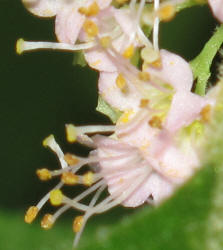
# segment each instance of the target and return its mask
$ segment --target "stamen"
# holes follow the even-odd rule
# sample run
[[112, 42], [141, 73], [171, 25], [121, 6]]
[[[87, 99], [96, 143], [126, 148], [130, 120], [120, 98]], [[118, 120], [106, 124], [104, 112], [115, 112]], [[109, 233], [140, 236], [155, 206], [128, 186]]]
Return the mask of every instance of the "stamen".
[[79, 160], [75, 155], [68, 153], [67, 152], [64, 156], [64, 159], [70, 167], [71, 166], [78, 164], [80, 162], [80, 158]]
[[87, 186], [91, 186], [94, 182], [94, 173], [90, 171], [88, 171], [85, 175], [84, 173], [83, 180], [83, 184]]
[[59, 159], [60, 163], [62, 167], [62, 168], [66, 168], [67, 167], [67, 163], [64, 159], [64, 155], [63, 152], [58, 144], [55, 140], [54, 136], [52, 135], [49, 136], [43, 140], [43, 145], [44, 147], [48, 147], [53, 151], [54, 151]]
[[46, 230], [47, 230], [51, 229], [54, 223], [54, 220], [53, 215], [49, 214], [45, 214], [42, 220], [41, 221], [41, 227]]
[[99, 11], [100, 10], [98, 5], [97, 2], [93, 2], [89, 7], [81, 7], [77, 10], [82, 14], [88, 16], [88, 17], [97, 15]]
[[143, 72], [139, 72], [138, 75], [139, 79], [146, 82], [150, 80], [150, 74], [148, 72], [142, 71]]
[[110, 36], [105, 36], [103, 37], [99, 40], [102, 47], [106, 49], [110, 47], [111, 43], [111, 39], [112, 40]]
[[150, 101], [147, 99], [141, 99], [140, 102], [140, 107], [143, 108], [147, 107]]
[[153, 116], [151, 120], [149, 121], [149, 125], [154, 128], [157, 128], [162, 129], [162, 121], [160, 117], [158, 116]]
[[38, 207], [36, 206], [30, 206], [25, 215], [25, 219], [24, 217], [25, 222], [29, 224], [33, 222], [33, 221], [36, 217], [39, 211]]
[[69, 185], [74, 185], [78, 183], [79, 179], [80, 178], [76, 175], [70, 172], [64, 172], [61, 177], [61, 180], [64, 184]]
[[134, 52], [134, 47], [132, 43], [129, 47], [127, 47], [123, 53], [123, 56], [127, 59], [129, 59], [133, 56]]
[[51, 191], [50, 194], [50, 201], [53, 206], [58, 206], [62, 204], [63, 198], [64, 197], [63, 194], [60, 189], [55, 189]]
[[119, 89], [124, 93], [126, 92], [126, 88], [127, 86], [126, 81], [122, 74], [119, 74], [116, 79], [116, 84]]
[[85, 225], [87, 221], [90, 217], [92, 215], [93, 215], [92, 211], [92, 207], [94, 206], [97, 201], [99, 197], [103, 191], [105, 189], [106, 185], [102, 185], [97, 191], [91, 201], [89, 205], [89, 208], [85, 215], [84, 214], [83, 220], [81, 224], [82, 224], [80, 229], [77, 233], [74, 241], [74, 244], [72, 245], [77, 246], [78, 243], [82, 233]]
[[211, 105], [209, 104], [207, 105], [201, 110], [200, 114], [203, 122], [209, 122], [211, 118]]
[[42, 169], [38, 169], [36, 172], [36, 173], [38, 177], [41, 181], [47, 181], [51, 179], [52, 178], [52, 174], [51, 173], [48, 169], [44, 168]]
[[86, 20], [83, 25], [84, 32], [85, 31], [88, 35], [90, 37], [95, 37], [97, 36], [99, 31], [98, 28], [97, 24], [90, 20]]
[[73, 222], [73, 231], [76, 233], [80, 231], [83, 223], [83, 216], [79, 216], [75, 217], [75, 218]]
[[176, 13], [176, 9], [174, 5], [170, 4], [168, 4], [162, 7], [158, 10], [158, 15], [161, 20], [166, 22], [172, 20]]
[[82, 44], [72, 45], [65, 43], [47, 42], [35, 42], [25, 41], [21, 38], [17, 41], [16, 46], [16, 51], [18, 54], [22, 54], [25, 51], [35, 50], [42, 49], [48, 49], [61, 50], [76, 51], [89, 49], [94, 47], [95, 45], [96, 47], [96, 43], [92, 41], [93, 42], [84, 43]]
[[[153, 45], [154, 49], [158, 51], [159, 49], [158, 39], [159, 27], [159, 18], [160, 17], [156, 16], [154, 21], [153, 30]], [[154, 0], [154, 11], [157, 12], [159, 8], [159, 0]]]
[[91, 139], [90, 138], [86, 136], [84, 137], [85, 134], [98, 133], [108, 132], [112, 132], [115, 130], [115, 126], [105, 125], [104, 126], [98, 125], [80, 126], [75, 126], [71, 124], [67, 124], [66, 127], [67, 138], [68, 142], [72, 143], [76, 141], [78, 139], [82, 139], [83, 143], [85, 139], [86, 143], [93, 143]]

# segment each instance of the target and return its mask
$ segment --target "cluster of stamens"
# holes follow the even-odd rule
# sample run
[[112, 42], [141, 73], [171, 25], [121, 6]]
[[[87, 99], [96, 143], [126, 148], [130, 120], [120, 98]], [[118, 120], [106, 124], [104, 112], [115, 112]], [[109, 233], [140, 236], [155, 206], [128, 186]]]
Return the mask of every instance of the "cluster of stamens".
[[[74, 245], [77, 245], [87, 220], [93, 215], [101, 213], [120, 204], [126, 204], [133, 207], [139, 205], [148, 200], [143, 194], [139, 201], [131, 201], [132, 196], [150, 179], [155, 180], [164, 188], [163, 193], [153, 199], [158, 203], [168, 196], [179, 183], [184, 181], [192, 174], [195, 160], [188, 168], [188, 173], [180, 175], [178, 170], [172, 169], [167, 170], [164, 154], [171, 157], [173, 147], [181, 158], [185, 159], [174, 143], [176, 129], [168, 127], [169, 112], [174, 114], [179, 111], [173, 107], [174, 97], [183, 95], [183, 91], [179, 90], [176, 81], [168, 71], [175, 70], [174, 66], [175, 61], [184, 68], [185, 74], [189, 81], [185, 83], [188, 100], [196, 100], [188, 86], [193, 82], [191, 70], [184, 60], [175, 55], [173, 60], [167, 60], [171, 55], [159, 49], [158, 37], [160, 21], [170, 21], [176, 14], [176, 1], [161, 2], [157, 0], [152, 1], [140, 0], [120, 0], [112, 1], [105, 7], [100, 6], [96, 0], [85, 6], [83, 2], [74, 0], [69, 2], [73, 15], [75, 12], [81, 26], [76, 39], [69, 37], [74, 31], [70, 23], [70, 14], [64, 17], [64, 26], [62, 32], [59, 23], [61, 16], [56, 23], [56, 30], [59, 42], [30, 42], [19, 39], [16, 46], [17, 53], [21, 54], [25, 51], [40, 49], [55, 49], [71, 51], [82, 51], [89, 66], [98, 70], [100, 74], [99, 83], [99, 94], [109, 104], [111, 109], [117, 109], [120, 113], [115, 125], [87, 126], [75, 126], [71, 124], [66, 124], [66, 136], [69, 143], [77, 142], [93, 149], [88, 157], [80, 157], [70, 153], [64, 154], [52, 135], [48, 136], [43, 142], [43, 146], [50, 148], [57, 156], [61, 166], [59, 170], [39, 169], [35, 172], [41, 181], [48, 181], [57, 177], [61, 178], [59, 183], [39, 201], [37, 205], [31, 207], [27, 210], [24, 221], [31, 224], [41, 209], [48, 201], [59, 209], [53, 214], [45, 214], [41, 222], [41, 228], [50, 229], [60, 215], [70, 208], [75, 208], [83, 214], [74, 218], [73, 225], [73, 230], [76, 234]], [[190, 125], [197, 121], [205, 123], [210, 121], [212, 107], [209, 103], [199, 99], [197, 102], [201, 107], [193, 117], [187, 114], [184, 126]], [[71, 199], [62, 192], [63, 185], [75, 186], [80, 185], [86, 186], [86, 190]], [[142, 29], [143, 25], [152, 29], [152, 43]], [[144, 132], [162, 149], [154, 151], [151, 145], [150, 139], [145, 138]], [[107, 198], [102, 198], [102, 192], [108, 187], [108, 194]], [[89, 169], [83, 175], [81, 171], [87, 164]], [[129, 139], [134, 133], [136, 134], [136, 140]], [[127, 20], [131, 20], [131, 25], [123, 23]], [[105, 137], [97, 135], [101, 133], [110, 135]], [[36, 9], [31, 6], [31, 12], [35, 13]], [[89, 204], [84, 199], [91, 197]], [[137, 63], [132, 62], [136, 55]], [[63, 14], [55, 12], [55, 16]], [[67, 8], [66, 2], [62, 8]], [[145, 8], [148, 4], [152, 8]], [[38, 13], [42, 11], [37, 7]], [[129, 35], [127, 27], [131, 31]], [[169, 62], [164, 65], [165, 60]]]

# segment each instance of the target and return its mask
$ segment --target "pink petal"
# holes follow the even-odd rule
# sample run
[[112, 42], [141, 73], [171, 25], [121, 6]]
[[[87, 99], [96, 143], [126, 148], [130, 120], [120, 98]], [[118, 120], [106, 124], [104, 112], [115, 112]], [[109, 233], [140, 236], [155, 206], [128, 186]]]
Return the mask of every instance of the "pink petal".
[[61, 1], [59, 0], [22, 0], [23, 3], [28, 10], [35, 15], [43, 17], [50, 17], [55, 16], [61, 7]]
[[199, 161], [197, 155], [191, 145], [188, 145], [188, 148], [185, 149], [185, 152], [181, 151], [180, 149], [173, 146], [168, 147], [165, 151], [163, 155], [158, 159], [161, 163], [160, 168], [160, 172], [168, 179], [172, 181], [170, 182], [177, 183], [184, 183], [188, 178], [192, 176], [192, 175], [199, 165]]
[[99, 92], [103, 99], [113, 107], [119, 109], [120, 111], [133, 110], [138, 110], [141, 98], [141, 94], [140, 94], [132, 83], [128, 83], [127, 79], [128, 90], [127, 93], [122, 93], [122, 92], [116, 85], [116, 79], [118, 75], [117, 71], [113, 73], [105, 72], [101, 72], [99, 78]]
[[210, 6], [212, 10], [215, 17], [221, 22], [223, 22], [223, 1], [221, 0], [208, 0]]
[[132, 34], [136, 31], [136, 26], [134, 21], [133, 20], [133, 16], [132, 18], [130, 10], [126, 9], [120, 9], [118, 10], [116, 9], [113, 11], [114, 15], [114, 16], [117, 22], [120, 26], [123, 32], [129, 36]]
[[59, 41], [65, 43], [75, 44], [77, 38], [81, 29], [85, 19], [84, 15], [82, 15], [78, 12], [77, 8], [70, 8], [69, 6], [61, 9], [58, 13], [56, 17], [55, 24], [55, 32]]
[[180, 91], [174, 95], [172, 102], [171, 107], [166, 120], [165, 127], [170, 131], [174, 132], [183, 127], [188, 125], [196, 119], [199, 118], [199, 115], [203, 107], [210, 103], [211, 102], [207, 99], [199, 96], [190, 92], [186, 92]]
[[85, 51], [84, 56], [85, 54], [85, 58], [90, 67], [91, 67], [99, 71], [113, 72], [117, 71], [117, 69], [115, 65], [110, 59], [103, 49], [97, 48], [92, 48], [92, 49]]
[[161, 177], [157, 174], [153, 173], [128, 199], [123, 202], [123, 205], [127, 207], [136, 207], [144, 203], [149, 197], [151, 194], [155, 204], [157, 204], [169, 196], [170, 196], [173, 191], [173, 185], [166, 181]]
[[172, 86], [177, 90], [182, 90], [190, 91], [193, 83], [193, 75], [190, 67], [188, 63], [181, 57], [173, 53], [169, 52], [166, 50], [160, 50], [162, 65], [161, 69], [156, 68], [152, 67], [148, 67], [146, 70], [151, 74], [155, 75], [157, 77], [161, 78], [165, 83], [169, 83]]

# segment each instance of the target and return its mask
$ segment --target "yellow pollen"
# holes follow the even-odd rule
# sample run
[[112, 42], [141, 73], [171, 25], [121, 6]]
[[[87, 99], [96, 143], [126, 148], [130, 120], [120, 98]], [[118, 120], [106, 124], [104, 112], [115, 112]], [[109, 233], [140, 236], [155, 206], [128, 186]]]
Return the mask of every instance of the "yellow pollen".
[[86, 20], [84, 23], [83, 28], [86, 33], [91, 37], [93, 37], [97, 36], [98, 32], [98, 27], [94, 22], [90, 20]]
[[67, 125], [66, 126], [66, 133], [67, 141], [71, 143], [75, 142], [77, 138], [77, 134], [76, 127], [74, 125], [70, 124], [69, 124]]
[[61, 177], [61, 181], [65, 184], [69, 185], [73, 185], [77, 184], [79, 179], [78, 176], [70, 172], [64, 172]]
[[157, 116], [153, 116], [151, 120], [149, 121], [149, 125], [154, 128], [157, 128], [162, 129], [162, 122], [161, 118]]
[[129, 111], [125, 111], [121, 116], [118, 121], [118, 123], [127, 123], [129, 120], [131, 115], [135, 113], [134, 112], [133, 110], [127, 110]]
[[46, 181], [51, 179], [52, 177], [51, 173], [48, 169], [44, 168], [42, 169], [38, 169], [36, 172], [36, 173], [38, 177], [41, 181]]
[[41, 227], [46, 230], [47, 230], [51, 229], [54, 223], [54, 220], [52, 215], [50, 214], [45, 214], [42, 220], [41, 221]]
[[150, 99], [141, 99], [140, 102], [140, 107], [143, 108], [147, 107], [150, 101], [148, 100]]
[[149, 81], [150, 79], [150, 74], [148, 72], [142, 71], [144, 72], [139, 72], [138, 75], [139, 79], [143, 81]]
[[63, 196], [62, 192], [60, 191], [62, 190], [56, 189], [54, 191], [53, 189], [50, 193], [50, 201], [53, 206], [58, 206], [62, 204]]
[[24, 217], [25, 222], [30, 224], [30, 223], [34, 222], [33, 221], [36, 217], [39, 211], [39, 209], [35, 206], [30, 206], [25, 215], [25, 219]]
[[132, 44], [128, 47], [127, 47], [123, 53], [123, 56], [128, 59], [129, 59], [133, 56], [134, 52], [134, 46]]
[[95, 2], [93, 2], [90, 6], [86, 8], [87, 7], [80, 7], [78, 10], [80, 13], [89, 17], [89, 16], [93, 16], [97, 15], [99, 11], [99, 7], [97, 3]]
[[111, 37], [109, 36], [105, 36], [100, 39], [100, 43], [103, 48], [106, 48], [110, 47], [111, 43]]
[[54, 136], [52, 135], [50, 135], [44, 139], [42, 143], [44, 147], [46, 147], [50, 145], [50, 143], [54, 138]]
[[143, 61], [149, 64], [153, 63], [154, 62], [160, 58], [160, 54], [159, 51], [153, 50], [155, 49], [148, 47], [146, 47], [142, 49], [140, 55], [141, 53], [141, 59], [142, 57]]
[[166, 5], [160, 8], [158, 12], [158, 15], [161, 20], [166, 21], [166, 22], [171, 20], [175, 15], [176, 13], [176, 9], [174, 5], [169, 4], [167, 5]]
[[157, 60], [151, 63], [152, 66], [156, 68], [161, 68], [162, 67], [162, 63], [161, 58], [158, 58]]
[[75, 164], [79, 163], [79, 160], [76, 156], [69, 153], [67, 153], [64, 155], [64, 159], [67, 163], [67, 164], [71, 166], [72, 165], [77, 165]]
[[75, 218], [73, 222], [73, 231], [76, 233], [80, 231], [83, 224], [83, 216], [79, 216], [75, 217]]
[[17, 40], [16, 45], [16, 53], [20, 55], [21, 54], [23, 53], [24, 49], [24, 39], [21, 38]]
[[120, 89], [121, 89], [122, 92], [125, 92], [126, 88], [126, 81], [122, 74], [119, 74], [116, 79], [116, 86]]
[[211, 105], [209, 104], [207, 105], [202, 109], [200, 113], [202, 120], [202, 121], [207, 122], [209, 122], [211, 118]]
[[87, 186], [91, 186], [93, 184], [94, 180], [94, 173], [90, 171], [87, 172], [87, 173], [83, 175], [83, 184]]

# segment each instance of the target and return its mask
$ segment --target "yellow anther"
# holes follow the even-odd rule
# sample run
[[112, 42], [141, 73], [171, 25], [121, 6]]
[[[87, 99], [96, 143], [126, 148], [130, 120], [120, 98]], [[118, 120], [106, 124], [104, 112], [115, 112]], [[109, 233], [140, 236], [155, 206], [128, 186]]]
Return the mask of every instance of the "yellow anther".
[[69, 153], [67, 153], [64, 155], [64, 159], [67, 163], [67, 164], [71, 166], [72, 165], [77, 165], [75, 164], [79, 163], [79, 160], [76, 156]]
[[54, 141], [54, 136], [52, 135], [50, 135], [44, 139], [42, 143], [44, 147], [46, 147], [50, 145], [50, 141], [51, 143], [53, 139]]
[[119, 89], [123, 92], [127, 91], [126, 90], [126, 81], [122, 74], [119, 74], [116, 79], [116, 84]]
[[141, 99], [140, 102], [140, 107], [143, 108], [147, 107], [150, 101], [147, 99]]
[[25, 219], [24, 217], [25, 222], [30, 224], [30, 223], [34, 222], [33, 221], [36, 217], [39, 211], [39, 209], [35, 206], [30, 206], [25, 215]]
[[150, 79], [150, 74], [148, 72], [142, 71], [143, 72], [139, 72], [138, 75], [139, 79], [143, 81], [149, 81]]
[[83, 216], [79, 216], [75, 217], [75, 218], [73, 222], [73, 231], [76, 233], [80, 231], [83, 224], [84, 219], [83, 221]]
[[49, 214], [45, 214], [42, 220], [41, 221], [41, 227], [46, 230], [51, 229], [54, 223], [53, 215]]
[[132, 57], [134, 53], [134, 47], [132, 44], [128, 47], [127, 47], [123, 53], [123, 56], [128, 59]]
[[87, 186], [91, 186], [94, 182], [94, 173], [90, 171], [87, 172], [87, 173], [83, 175], [83, 184]]
[[98, 27], [94, 22], [90, 20], [86, 20], [84, 23], [83, 27], [84, 31], [89, 35], [87, 36], [93, 37], [97, 36], [98, 32]]
[[61, 204], [63, 200], [63, 195], [61, 191], [62, 190], [56, 189], [54, 191], [53, 189], [50, 193], [50, 201], [52, 205], [57, 206], [61, 205]]
[[161, 129], [162, 127], [162, 122], [161, 118], [157, 116], [153, 116], [151, 120], [149, 121], [149, 125], [154, 128], [157, 128]]
[[71, 124], [67, 124], [66, 127], [66, 137], [68, 142], [72, 143], [76, 141], [77, 137], [77, 131], [75, 126]]
[[162, 63], [161, 58], [158, 58], [157, 60], [151, 63], [152, 66], [156, 68], [161, 68], [162, 67]]
[[99, 8], [98, 4], [95, 2], [94, 2], [88, 7], [80, 7], [78, 10], [80, 13], [89, 17], [89, 16], [93, 16], [97, 15], [100, 9]]
[[207, 105], [202, 109], [200, 113], [202, 120], [202, 121], [207, 122], [209, 122], [211, 118], [211, 105], [209, 104]]
[[52, 174], [51, 173], [48, 169], [44, 168], [42, 169], [38, 169], [36, 172], [37, 175], [40, 180], [45, 181], [50, 180], [52, 178]]
[[127, 123], [129, 121], [130, 117], [134, 112], [133, 110], [127, 110], [129, 111], [125, 111], [121, 116], [118, 121], [118, 123]]
[[160, 8], [158, 12], [158, 15], [161, 20], [165, 21], [169, 21], [174, 17], [176, 13], [176, 9], [174, 5], [173, 5], [170, 4], [166, 5]]
[[78, 176], [70, 172], [64, 172], [61, 177], [61, 181], [65, 184], [69, 185], [73, 185], [77, 184], [79, 179]]
[[16, 45], [16, 53], [20, 55], [21, 54], [23, 53], [24, 49], [24, 39], [21, 38], [17, 40]]
[[103, 48], [106, 48], [110, 47], [111, 43], [111, 37], [109, 36], [105, 36], [100, 39], [100, 43]]

